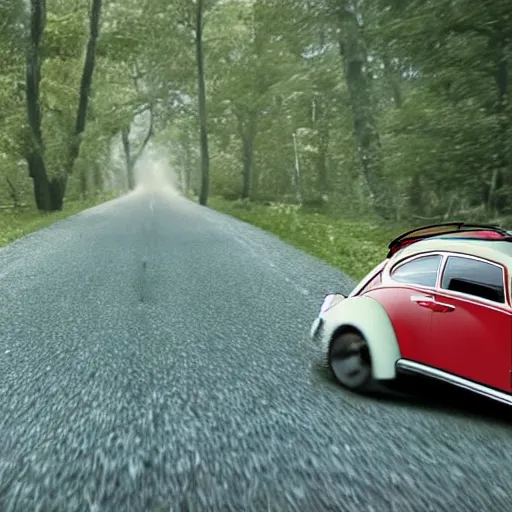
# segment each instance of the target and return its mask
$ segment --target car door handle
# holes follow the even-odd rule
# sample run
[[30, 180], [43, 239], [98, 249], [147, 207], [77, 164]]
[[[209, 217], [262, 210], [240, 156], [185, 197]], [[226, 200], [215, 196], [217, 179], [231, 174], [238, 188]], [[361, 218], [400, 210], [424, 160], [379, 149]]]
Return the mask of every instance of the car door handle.
[[423, 307], [430, 307], [431, 304], [435, 302], [433, 297], [431, 296], [419, 295], [414, 295], [410, 297], [411, 302], [415, 302], [419, 305]]
[[431, 308], [433, 312], [444, 313], [446, 313], [451, 312], [455, 310], [455, 307], [452, 305], [434, 301], [432, 304]]
[[416, 302], [419, 306], [427, 308], [435, 312], [444, 313], [453, 311], [455, 308], [454, 306], [436, 301], [432, 296], [419, 295], [415, 295], [410, 297], [411, 302]]

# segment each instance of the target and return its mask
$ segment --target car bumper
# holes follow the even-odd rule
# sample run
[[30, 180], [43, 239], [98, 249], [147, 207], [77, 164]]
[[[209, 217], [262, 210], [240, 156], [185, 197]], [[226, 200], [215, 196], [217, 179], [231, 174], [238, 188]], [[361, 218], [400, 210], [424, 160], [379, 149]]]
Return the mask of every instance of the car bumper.
[[323, 328], [324, 321], [321, 317], [317, 317], [314, 321], [311, 327], [310, 332], [310, 336], [313, 340], [317, 340], [321, 338], [321, 336]]
[[325, 327], [325, 321], [324, 317], [327, 312], [332, 310], [336, 306], [347, 298], [347, 296], [339, 293], [331, 293], [326, 295], [325, 295], [318, 315], [312, 324], [310, 331], [310, 337], [314, 340], [319, 341], [323, 340]]

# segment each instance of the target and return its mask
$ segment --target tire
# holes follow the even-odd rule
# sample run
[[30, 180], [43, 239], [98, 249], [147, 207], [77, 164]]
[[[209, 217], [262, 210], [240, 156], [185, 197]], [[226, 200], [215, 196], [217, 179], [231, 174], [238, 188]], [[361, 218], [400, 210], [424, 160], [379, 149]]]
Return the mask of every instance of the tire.
[[334, 336], [330, 344], [327, 357], [327, 365], [335, 380], [344, 387], [353, 391], [362, 392], [370, 389], [373, 383], [373, 379], [371, 357], [369, 348], [364, 338], [361, 334], [351, 331]]

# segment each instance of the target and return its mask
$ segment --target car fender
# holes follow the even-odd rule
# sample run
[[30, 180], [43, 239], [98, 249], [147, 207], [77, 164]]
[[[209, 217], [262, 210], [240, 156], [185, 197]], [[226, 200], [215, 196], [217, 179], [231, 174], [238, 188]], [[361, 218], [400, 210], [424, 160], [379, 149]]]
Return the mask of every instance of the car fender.
[[349, 297], [338, 304], [323, 314], [324, 325], [323, 340], [324, 349], [328, 350], [329, 345], [335, 332], [342, 326], [353, 327], [360, 331], [368, 344], [372, 360], [372, 369], [374, 378], [380, 380], [396, 378], [395, 363], [401, 356], [397, 338], [390, 319], [384, 307], [375, 299], [368, 297]]

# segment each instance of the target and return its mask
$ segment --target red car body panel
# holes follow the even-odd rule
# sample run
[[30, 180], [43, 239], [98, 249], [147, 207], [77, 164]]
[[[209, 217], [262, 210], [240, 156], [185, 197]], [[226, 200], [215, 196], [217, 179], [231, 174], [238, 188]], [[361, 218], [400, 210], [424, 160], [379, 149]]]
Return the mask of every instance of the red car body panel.
[[[510, 302], [509, 275], [507, 268], [500, 265], [504, 270], [505, 304], [498, 303], [450, 290], [417, 286], [395, 281], [389, 276], [381, 282], [374, 277], [369, 279], [363, 289], [355, 293], [375, 299], [384, 307], [394, 328], [402, 358], [426, 365], [507, 393], [512, 393], [512, 310]], [[512, 239], [501, 231], [469, 230], [463, 233], [449, 233], [454, 237], [489, 239]], [[407, 246], [425, 237], [397, 239], [391, 244], [388, 258]], [[388, 264], [376, 274], [386, 272]]]
[[[423, 290], [399, 286], [390, 286], [367, 291], [364, 295], [378, 300], [387, 312], [394, 328], [403, 358], [418, 362], [488, 386], [508, 392], [512, 391], [510, 376], [512, 365], [512, 311], [505, 307], [496, 307], [436, 291], [429, 293]], [[455, 307], [448, 311], [435, 311], [411, 301], [411, 296], [433, 297], [438, 302]]]
[[432, 326], [430, 343], [419, 350], [418, 357], [423, 363], [471, 380], [505, 391], [511, 392], [510, 380], [512, 340], [512, 313], [504, 307], [494, 307], [475, 300], [462, 299], [444, 292], [434, 294], [436, 299], [455, 308], [449, 313], [432, 313]]
[[420, 307], [415, 303], [410, 301], [410, 297], [414, 295], [422, 294], [422, 291], [411, 287], [401, 286], [388, 286], [370, 290], [363, 294], [380, 302], [386, 311], [390, 319], [396, 334], [401, 354], [404, 358], [418, 361], [419, 347], [427, 345], [430, 341], [432, 315], [430, 310]]

